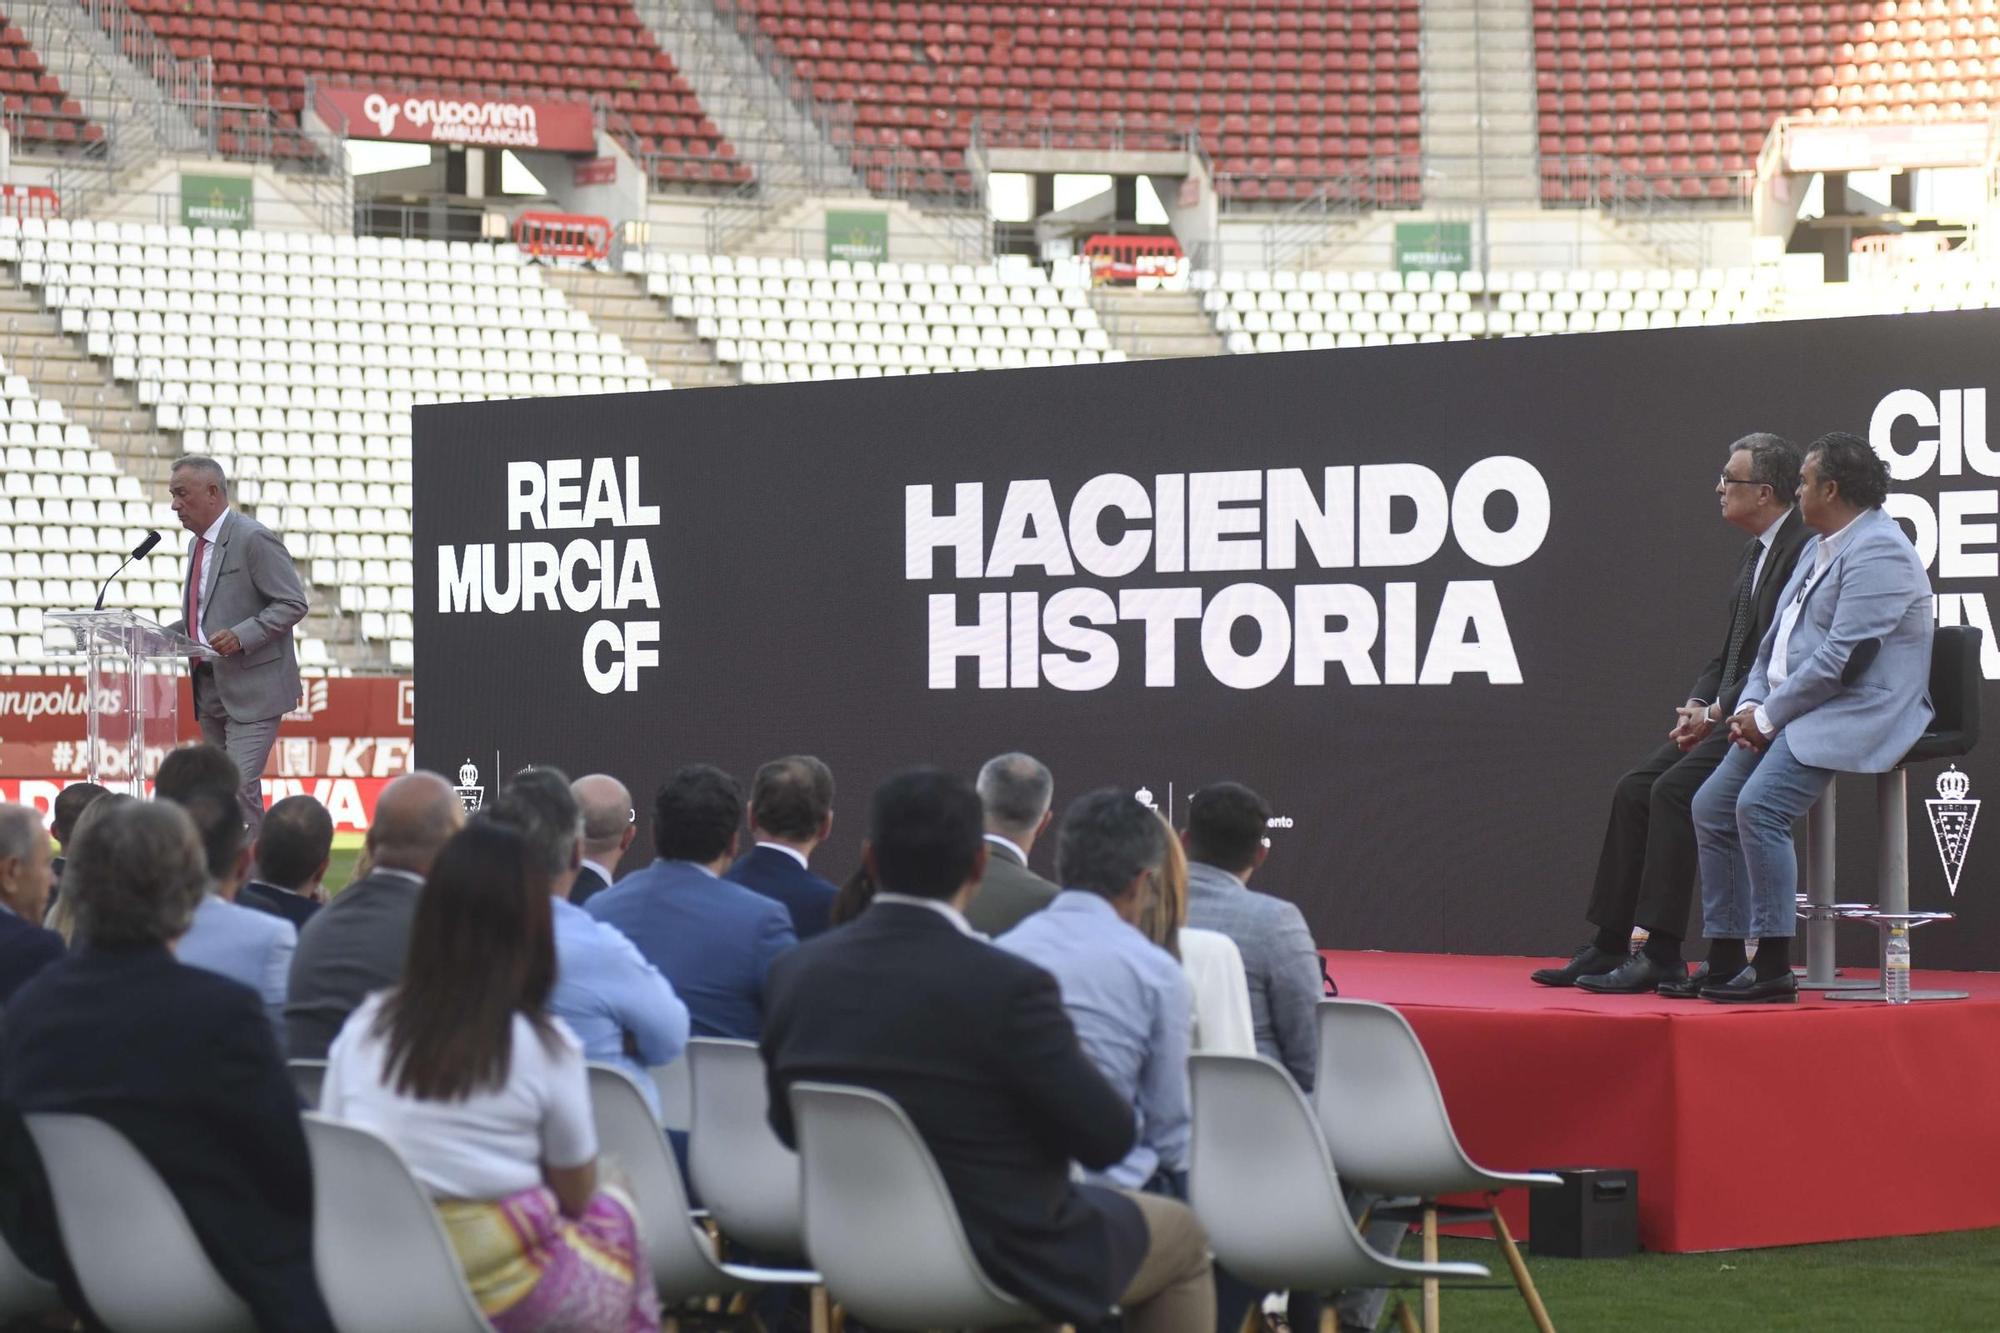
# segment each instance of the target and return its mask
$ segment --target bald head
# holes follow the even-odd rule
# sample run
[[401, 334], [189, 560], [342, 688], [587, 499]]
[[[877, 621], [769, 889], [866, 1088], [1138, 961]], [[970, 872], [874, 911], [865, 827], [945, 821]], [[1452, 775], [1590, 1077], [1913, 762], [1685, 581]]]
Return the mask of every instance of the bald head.
[[427, 875], [440, 848], [464, 825], [464, 807], [449, 783], [437, 774], [420, 770], [396, 779], [383, 789], [366, 839], [374, 865]]
[[583, 823], [582, 848], [584, 858], [613, 868], [633, 839], [636, 829], [632, 797], [627, 787], [616, 778], [605, 774], [589, 774], [572, 782], [571, 791], [579, 806]]

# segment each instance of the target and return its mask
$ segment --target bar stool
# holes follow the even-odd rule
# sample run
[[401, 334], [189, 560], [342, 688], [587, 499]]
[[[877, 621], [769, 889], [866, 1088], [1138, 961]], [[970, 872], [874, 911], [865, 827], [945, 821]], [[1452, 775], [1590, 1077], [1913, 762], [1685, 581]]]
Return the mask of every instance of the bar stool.
[[[1877, 776], [1878, 857], [1877, 878], [1878, 904], [1835, 902], [1834, 848], [1835, 794], [1832, 786], [1807, 815], [1807, 888], [1797, 911], [1806, 924], [1806, 974], [1800, 981], [1801, 988], [1830, 991], [1833, 999], [1884, 1002], [1887, 998], [1881, 983], [1835, 977], [1834, 927], [1837, 921], [1867, 921], [1880, 931], [1878, 962], [1885, 962], [1890, 930], [1899, 923], [1910, 929], [1953, 918], [1952, 912], [1910, 912], [1907, 807], [1907, 765], [1963, 756], [1976, 746], [1980, 730], [1981, 629], [1960, 624], [1935, 629], [1929, 691], [1936, 714], [1932, 723], [1895, 768]], [[1964, 990], [1911, 990], [1912, 1001], [1966, 998]]]

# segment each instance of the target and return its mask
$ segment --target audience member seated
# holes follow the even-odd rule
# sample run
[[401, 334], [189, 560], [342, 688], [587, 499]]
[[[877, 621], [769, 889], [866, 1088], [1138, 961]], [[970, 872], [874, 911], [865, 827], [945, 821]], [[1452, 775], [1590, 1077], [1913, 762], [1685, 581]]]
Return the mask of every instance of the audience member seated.
[[41, 926], [51, 881], [50, 841], [37, 810], [16, 804], [0, 804], [0, 1006], [4, 1006], [20, 987], [66, 951], [62, 936]]
[[[1317, 1063], [1316, 1007], [1324, 994], [1318, 951], [1295, 903], [1248, 888], [1248, 881], [1267, 859], [1270, 806], [1255, 792], [1239, 783], [1223, 782], [1201, 789], [1191, 799], [1184, 846], [1189, 862], [1189, 924], [1227, 935], [1238, 947], [1248, 982], [1256, 1051], [1283, 1064], [1304, 1092], [1312, 1091]], [[1344, 1291], [1335, 1309], [1340, 1330], [1375, 1328], [1387, 1299], [1385, 1288]], [[1362, 1229], [1365, 1238], [1376, 1251], [1394, 1256], [1408, 1231], [1405, 1223], [1376, 1220]], [[1319, 1301], [1308, 1294], [1293, 1293], [1288, 1318], [1294, 1328], [1319, 1327]], [[1358, 1220], [1377, 1200], [1351, 1190], [1346, 1200]]]
[[532, 767], [514, 775], [482, 817], [517, 830], [529, 847], [531, 872], [550, 892], [557, 971], [548, 1011], [564, 1022], [581, 1043], [588, 1061], [620, 1065], [631, 1074], [658, 1118], [658, 1091], [647, 1067], [668, 1064], [681, 1055], [689, 1036], [689, 1013], [666, 980], [623, 934], [576, 906], [569, 895], [579, 867], [579, 809], [569, 780], [554, 768]]
[[582, 862], [568, 900], [579, 908], [615, 880], [617, 866], [637, 835], [636, 812], [631, 793], [620, 780], [604, 774], [591, 774], [575, 780], [571, 790], [582, 812]]
[[583, 1048], [566, 1024], [546, 1013], [557, 971], [548, 889], [528, 840], [509, 828], [484, 819], [458, 833], [439, 852], [416, 902], [407, 972], [395, 988], [369, 997], [350, 1017], [332, 1047], [322, 1093], [322, 1113], [373, 1131], [391, 1142], [432, 1197], [480, 1307], [500, 1333], [628, 1333], [659, 1328], [658, 1301], [639, 1240], [633, 1204], [617, 1187], [599, 1187], [596, 1140]]
[[1256, 1050], [1247, 983], [1240, 951], [1229, 937], [1218, 932], [1188, 927], [1188, 864], [1183, 847], [1162, 815], [1157, 817], [1168, 832], [1164, 858], [1157, 879], [1157, 890], [1140, 916], [1138, 927], [1148, 938], [1179, 960], [1192, 990], [1194, 1009], [1192, 1051], [1214, 1054], [1255, 1054]]
[[[72, 903], [67, 894], [55, 897], [45, 916], [44, 925], [58, 934], [64, 941], [66, 946], [73, 947], [76, 941], [76, 926]], [[94, 820], [107, 814], [121, 804], [133, 801], [132, 797], [123, 793], [106, 792], [101, 799], [93, 800], [77, 819], [72, 834], [72, 842], [81, 838]]]
[[185, 809], [202, 839], [211, 879], [210, 891], [197, 910], [192, 925], [176, 947], [180, 962], [215, 972], [257, 991], [276, 1031], [282, 1034], [288, 980], [297, 945], [297, 931], [289, 921], [236, 904], [234, 898], [248, 867], [249, 853], [241, 805], [232, 786], [197, 790], [174, 801]]
[[1187, 1062], [1192, 1022], [1191, 988], [1175, 959], [1142, 935], [1135, 925], [1152, 895], [1168, 835], [1157, 816], [1126, 792], [1107, 787], [1073, 802], [1059, 828], [1056, 863], [1063, 889], [1049, 906], [1000, 938], [998, 945], [1041, 967], [1057, 979], [1065, 1008], [1088, 1057], [1136, 1112], [1139, 1140], [1123, 1160], [1087, 1178], [1130, 1189], [1146, 1189], [1183, 1199], [1191, 1128]]
[[[311, 1227], [312, 1183], [296, 1094], [255, 993], [202, 968], [180, 966], [172, 951], [206, 896], [210, 879], [199, 835], [185, 812], [171, 803], [106, 798], [96, 803], [77, 827], [66, 870], [81, 946], [18, 991], [0, 1028], [0, 1100], [23, 1112], [72, 1112], [104, 1120], [131, 1141], [173, 1192], [219, 1275], [250, 1307], [260, 1330], [332, 1331], [314, 1276]], [[32, 1172], [7, 1238], [27, 1264], [55, 1279], [71, 1312], [83, 1313], [81, 1296], [61, 1254], [45, 1187], [19, 1121], [11, 1117], [0, 1129], [0, 1162]]]
[[984, 1273], [1053, 1323], [1099, 1326], [1117, 1304], [1131, 1333], [1213, 1333], [1215, 1309], [1206, 1238], [1190, 1210], [1170, 1199], [1071, 1182], [1070, 1162], [1103, 1172], [1127, 1157], [1138, 1138], [1132, 1105], [1096, 1068], [1077, 1040], [1055, 980], [1039, 967], [977, 938], [963, 916], [988, 861], [980, 797], [964, 779], [932, 770], [894, 776], [874, 794], [864, 857], [879, 890], [860, 918], [781, 957], [772, 969], [769, 1023], [763, 1041], [772, 1128], [788, 1145], [796, 1141], [787, 1093], [794, 1081], [813, 1080], [865, 1086], [893, 1098], [908, 1114], [935, 1159]]
[[[71, 783], [57, 795], [52, 805], [50, 832], [57, 843], [66, 850], [73, 837], [76, 825], [83, 812], [99, 797], [108, 793], [106, 788], [94, 782]], [[51, 903], [55, 901], [60, 892], [60, 878], [66, 857], [56, 856], [52, 862]]]
[[754, 848], [736, 861], [726, 877], [786, 906], [800, 941], [826, 931], [837, 887], [809, 870], [811, 853], [830, 835], [833, 818], [834, 781], [829, 768], [815, 757], [800, 755], [775, 760], [760, 767], [753, 780], [749, 811]]
[[291, 1058], [323, 1059], [343, 1024], [368, 994], [395, 985], [402, 977], [418, 892], [440, 848], [464, 824], [464, 807], [448, 782], [434, 773], [417, 772], [395, 779], [382, 790], [363, 850], [372, 868], [334, 898], [301, 932], [290, 979], [286, 1008], [287, 1044]]
[[624, 933], [665, 977], [688, 1008], [693, 1036], [756, 1040], [762, 1029], [766, 976], [774, 958], [797, 944], [790, 916], [778, 902], [721, 877], [737, 855], [743, 800], [739, 783], [718, 768], [694, 764], [678, 771], [659, 789], [654, 808], [655, 861], [590, 900], [587, 912]]
[[876, 885], [865, 863], [858, 867], [839, 888], [829, 914], [830, 927], [844, 925], [858, 918], [872, 901], [876, 891]]
[[287, 920], [296, 928], [302, 928], [323, 902], [323, 880], [330, 865], [334, 829], [332, 818], [325, 806], [311, 796], [301, 794], [285, 798], [271, 806], [259, 828], [253, 848], [255, 875], [238, 890], [237, 903]]
[[968, 909], [967, 918], [974, 929], [994, 938], [1007, 932], [1031, 914], [1047, 906], [1059, 892], [1057, 886], [1028, 869], [1028, 859], [1034, 845], [1052, 819], [1053, 778], [1047, 767], [1024, 753], [1009, 753], [991, 758], [981, 769], [976, 782], [984, 813], [989, 859], [986, 875]]

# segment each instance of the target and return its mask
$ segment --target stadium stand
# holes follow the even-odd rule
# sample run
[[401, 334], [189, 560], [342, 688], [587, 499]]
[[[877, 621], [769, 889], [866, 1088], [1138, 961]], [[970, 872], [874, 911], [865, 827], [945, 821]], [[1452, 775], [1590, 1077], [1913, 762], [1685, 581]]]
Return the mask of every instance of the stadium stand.
[[[133, 0], [133, 6], [182, 59], [213, 58], [218, 99], [293, 115], [305, 108], [307, 78], [360, 77], [463, 94], [503, 91], [592, 100], [607, 109], [607, 128], [619, 136], [658, 182], [735, 186], [752, 174], [704, 113], [692, 89], [629, 3], [551, 3], [547, 0], [516, 0], [487, 4], [371, 0], [354, 4], [239, 5], [233, 0]], [[227, 137], [245, 128], [244, 112], [224, 109], [221, 129]]]
[[1182, 0], [1124, 6], [1046, 6], [1022, 2], [931, 5], [898, 0], [718, 0], [744, 32], [758, 31], [808, 82], [823, 113], [853, 105], [855, 165], [865, 173], [886, 166], [896, 145], [920, 152], [929, 166], [969, 186], [963, 158], [976, 118], [991, 141], [1052, 130], [1059, 144], [1093, 145], [1114, 133], [1128, 146], [1193, 130], [1214, 159], [1218, 190], [1242, 200], [1306, 198], [1340, 174], [1371, 159], [1417, 154], [1421, 145], [1419, 6], [1414, 0], [1367, 0], [1335, 7], [1303, 4], [1213, 6]]
[[763, 259], [660, 253], [627, 252], [629, 271], [644, 272], [649, 292], [666, 299], [674, 316], [694, 320], [700, 336], [714, 340], [719, 361], [741, 364], [744, 383], [888, 376], [937, 371], [1096, 363], [1125, 359], [1110, 343], [1082, 286], [1058, 287], [1043, 268], [1017, 258], [999, 265], [910, 265]]
[[[410, 408], [423, 402], [667, 388], [617, 337], [598, 333], [514, 246], [274, 233], [0, 219], [0, 263], [12, 264], [94, 356], [110, 360], [116, 379], [133, 381], [164, 432], [177, 433], [181, 451], [215, 455], [237, 479], [237, 498], [255, 517], [283, 535], [325, 603], [358, 617], [363, 641], [387, 641], [391, 666], [410, 665]], [[323, 645], [302, 647], [302, 665], [331, 665]], [[153, 522], [172, 530], [172, 518], [158, 505]]]
[[[1737, 180], [1754, 168], [1759, 148], [1775, 121], [1805, 113], [1822, 120], [1910, 121], [1987, 117], [1996, 105], [1995, 67], [2000, 61], [2000, 11], [1991, 0], [1871, 0], [1823, 5], [1686, 5], [1645, 0], [1607, 5], [1586, 0], [1536, 0], [1534, 23], [1542, 159], [1593, 155], [1642, 175], [1662, 194], [1685, 199], [1738, 198]], [[1581, 182], [1545, 173], [1544, 198], [1549, 202], [1580, 198]]]
[[80, 103], [69, 95], [58, 77], [49, 72], [22, 29], [14, 24], [6, 11], [0, 11], [0, 113], [18, 151], [68, 151], [102, 142], [105, 129], [87, 117]]
[[1625, 330], [1743, 322], [1769, 317], [1774, 311], [1776, 273], [1745, 268], [1726, 270], [1530, 270], [1433, 274], [1361, 271], [1195, 274], [1192, 279], [1230, 352], [1278, 352], [1528, 334]]

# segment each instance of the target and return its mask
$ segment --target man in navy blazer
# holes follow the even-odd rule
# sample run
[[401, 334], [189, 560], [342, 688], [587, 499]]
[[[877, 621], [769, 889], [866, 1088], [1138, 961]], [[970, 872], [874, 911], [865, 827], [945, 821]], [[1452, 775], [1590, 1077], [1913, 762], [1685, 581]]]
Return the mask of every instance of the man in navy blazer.
[[[1796, 861], [1791, 825], [1821, 797], [1837, 771], [1885, 773], [1901, 760], [1935, 715], [1927, 694], [1934, 627], [1933, 597], [1923, 563], [1897, 523], [1882, 510], [1890, 479], [1886, 464], [1864, 439], [1839, 431], [1815, 440], [1803, 462], [1798, 493], [1801, 517], [1820, 536], [1803, 551], [1729, 723], [1734, 748], [1697, 794], [1693, 808], [1699, 848], [1705, 932], [1711, 942], [1710, 977], [1701, 997], [1719, 1002], [1792, 1003], [1798, 994], [1788, 947], [1795, 930]], [[1745, 939], [1760, 940], [1754, 967], [1745, 965]]]
[[39, 814], [31, 807], [0, 803], [0, 1005], [5, 1005], [17, 989], [66, 952], [62, 936], [39, 925], [48, 899], [52, 879], [50, 845]]
[[589, 899], [585, 911], [623, 932], [667, 979], [689, 1009], [693, 1036], [755, 1040], [762, 1032], [766, 976], [773, 960], [798, 942], [789, 915], [780, 903], [721, 877], [736, 856], [743, 803], [740, 785], [728, 774], [709, 765], [693, 765], [677, 771], [660, 789], [653, 808], [656, 861]]
[[811, 852], [831, 834], [834, 782], [829, 768], [816, 757], [800, 755], [774, 760], [758, 770], [751, 787], [750, 820], [755, 847], [735, 862], [726, 877], [786, 906], [798, 939], [809, 939], [827, 929], [836, 886], [809, 870]]

